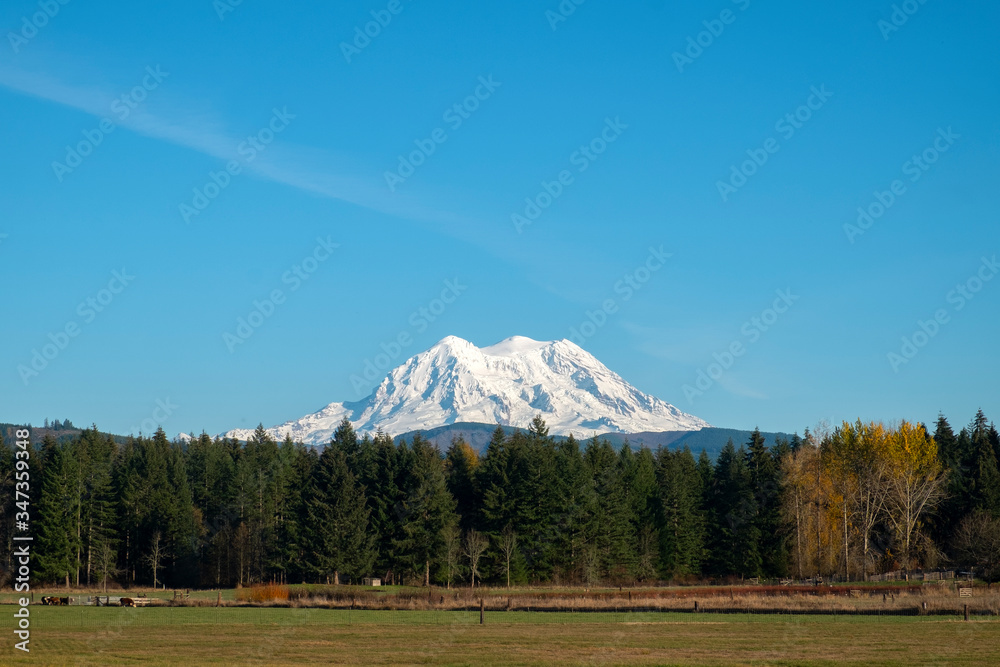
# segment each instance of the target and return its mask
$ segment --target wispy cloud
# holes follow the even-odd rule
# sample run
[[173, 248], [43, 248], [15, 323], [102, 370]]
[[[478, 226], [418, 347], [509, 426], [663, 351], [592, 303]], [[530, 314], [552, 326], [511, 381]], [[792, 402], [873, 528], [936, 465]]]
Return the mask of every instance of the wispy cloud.
[[[320, 196], [335, 199], [408, 220], [429, 223], [441, 232], [450, 233], [480, 222], [463, 215], [426, 206], [420, 199], [402, 194], [390, 195], [381, 181], [374, 182], [354, 175], [362, 170], [350, 166], [345, 158], [321, 149], [299, 146], [283, 141], [273, 145], [245, 168], [259, 177]], [[237, 147], [244, 138], [227, 130], [224, 124], [203, 114], [177, 113], [159, 114], [140, 107], [122, 121], [112, 115], [110, 105], [118, 94], [98, 85], [69, 84], [49, 75], [0, 64], [0, 86], [15, 92], [76, 109], [99, 118], [110, 117], [120, 126], [141, 135], [185, 147], [206, 155], [226, 161], [237, 158]], [[263, 109], [262, 123], [271, 112]]]
[[731, 394], [742, 397], [759, 400], [768, 400], [770, 396], [761, 391], [745, 385], [735, 378], [735, 373], [727, 373], [720, 378], [718, 382], [720, 387]]
[[712, 349], [724, 349], [732, 340], [723, 332], [705, 325], [700, 328], [691, 324], [678, 324], [667, 327], [642, 325], [632, 321], [626, 320], [621, 323], [622, 328], [633, 336], [636, 349], [654, 358], [679, 364], [697, 365], [700, 359], [710, 355]]

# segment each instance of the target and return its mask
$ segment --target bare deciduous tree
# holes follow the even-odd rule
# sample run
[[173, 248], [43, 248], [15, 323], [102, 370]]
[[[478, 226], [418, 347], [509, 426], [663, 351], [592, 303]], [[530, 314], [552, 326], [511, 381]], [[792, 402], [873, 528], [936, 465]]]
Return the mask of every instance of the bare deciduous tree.
[[162, 562], [166, 555], [166, 551], [163, 542], [161, 533], [157, 530], [153, 536], [150, 551], [146, 558], [152, 570], [154, 579], [153, 585], [154, 589], [158, 587], [158, 572], [164, 568]]
[[117, 552], [108, 542], [104, 542], [98, 547], [94, 553], [94, 563], [96, 572], [101, 579], [104, 593], [107, 593], [107, 587], [108, 579], [113, 577], [121, 571], [116, 566]]
[[643, 525], [638, 536], [638, 561], [636, 567], [636, 578], [642, 582], [656, 577], [656, 568], [655, 564], [657, 547], [656, 542], [657, 537], [652, 526], [648, 525]]
[[239, 572], [238, 581], [238, 588], [242, 588], [246, 577], [247, 583], [249, 583], [249, 574], [251, 551], [252, 548], [250, 531], [245, 522], [241, 522], [236, 531], [234, 544]]
[[459, 567], [459, 558], [461, 554], [462, 547], [460, 530], [455, 523], [450, 523], [442, 530], [442, 537], [444, 549], [446, 573], [446, 587], [450, 589], [452, 581]]
[[978, 568], [981, 578], [991, 582], [1000, 581], [1000, 519], [993, 518], [989, 513], [983, 510], [977, 510], [962, 520], [955, 532], [954, 541], [956, 552], [963, 564]]
[[508, 590], [510, 587], [511, 561], [516, 550], [517, 542], [517, 534], [509, 524], [501, 534], [498, 539], [498, 545], [501, 553], [504, 559], [504, 566], [506, 577], [506, 583]]
[[466, 534], [464, 542], [464, 553], [469, 560], [470, 564], [471, 582], [471, 587], [474, 588], [477, 575], [479, 574], [478, 569], [479, 562], [489, 543], [486, 537], [474, 529], [470, 529]]

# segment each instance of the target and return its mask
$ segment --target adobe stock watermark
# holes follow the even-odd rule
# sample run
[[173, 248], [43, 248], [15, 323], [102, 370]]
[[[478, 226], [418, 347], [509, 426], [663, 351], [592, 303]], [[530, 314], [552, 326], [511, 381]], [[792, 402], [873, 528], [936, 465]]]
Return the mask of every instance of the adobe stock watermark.
[[241, 158], [228, 161], [224, 169], [217, 172], [209, 172], [208, 181], [202, 186], [193, 188], [193, 197], [190, 203], [182, 202], [179, 206], [180, 216], [186, 224], [190, 223], [192, 217], [200, 215], [231, 183], [233, 178], [242, 173], [243, 167], [252, 163], [274, 141], [276, 136], [285, 130], [295, 115], [288, 112], [287, 107], [272, 109], [272, 116], [266, 125], [255, 133], [248, 136], [236, 146], [236, 154]]
[[[390, 192], [395, 192], [397, 187], [402, 184], [435, 153], [439, 145], [444, 144], [450, 137], [444, 128], [439, 127], [430, 132], [426, 139], [414, 139], [416, 149], [407, 154], [398, 156], [398, 165], [394, 171], [384, 171], [384, 177]], [[502, 84], [494, 80], [492, 73], [486, 77], [480, 76], [476, 87], [472, 93], [461, 101], [447, 108], [442, 115], [442, 119], [452, 131], [457, 131], [480, 107], [482, 103], [489, 99]]]
[[[733, 24], [739, 15], [731, 9], [727, 8], [720, 12], [719, 17], [703, 21], [702, 25], [706, 28], [693, 36], [687, 36], [687, 45], [683, 52], [675, 51], [672, 55], [673, 60], [679, 72], [683, 73], [684, 69], [703, 55], [704, 51], [712, 46], [718, 38], [722, 36], [727, 26]], [[736, 5], [741, 12], [749, 8], [751, 0], [731, 0], [732, 4]]]
[[112, 133], [120, 122], [124, 122], [131, 114], [170, 74], [162, 71], [160, 65], [156, 65], [155, 69], [149, 65], [145, 69], [146, 74], [140, 83], [114, 100], [109, 107], [111, 112], [118, 120], [107, 117], [103, 117], [96, 128], [82, 131], [83, 139], [74, 146], [67, 145], [64, 162], [52, 161], [52, 168], [57, 180], [61, 183], [65, 177], [81, 165], [84, 159], [93, 153], [103, 142], [106, 136]]
[[424, 332], [453, 305], [468, 288], [457, 278], [444, 280], [443, 288], [438, 296], [411, 313], [407, 319], [408, 325], [389, 341], [380, 343], [381, 352], [370, 358], [365, 358], [361, 375], [353, 374], [349, 377], [357, 399], [361, 397], [381, 380], [385, 372], [398, 365], [398, 361], [404, 352], [414, 342], [413, 333], [420, 334]]
[[[764, 140], [761, 148], [748, 149], [744, 152], [749, 157], [738, 166], [732, 165], [728, 181], [720, 180], [715, 184], [723, 202], [728, 202], [729, 198], [747, 183], [770, 158], [780, 150], [781, 144], [774, 136]], [[824, 84], [818, 88], [814, 86], [810, 87], [810, 94], [804, 103], [791, 112], [787, 113], [776, 121], [774, 128], [785, 141], [789, 140], [812, 118], [814, 113], [820, 110], [833, 95]]]
[[154, 408], [149, 417], [142, 420], [139, 426], [134, 426], [130, 427], [130, 433], [133, 434], [143, 433], [148, 435], [153, 433], [169, 419], [180, 406], [172, 403], [170, 397], [163, 399], [156, 399]]
[[23, 16], [20, 29], [17, 33], [9, 31], [7, 37], [12, 49], [15, 54], [19, 53], [21, 48], [29, 43], [38, 33], [43, 28], [48, 25], [49, 21], [58, 15], [62, 7], [68, 4], [72, 0], [40, 0], [37, 4], [40, 9], [29, 16]]
[[585, 3], [587, 0], [561, 0], [555, 10], [547, 9], [544, 15], [552, 30], [555, 31], [561, 23], [565, 22], [570, 16], [574, 14], [577, 8]]
[[[908, 190], [906, 183], [900, 179], [895, 179], [889, 185], [888, 189], [883, 191], [875, 190], [873, 194], [874, 199], [866, 205], [857, 208], [858, 215], [855, 224], [845, 223], [843, 229], [849, 243], [854, 244], [857, 237], [861, 236], [875, 224]], [[909, 183], [916, 183], [938, 161], [942, 154], [948, 152], [961, 135], [954, 133], [951, 126], [946, 129], [938, 128], [937, 135], [929, 146], [903, 163], [901, 170], [903, 175], [908, 177]]]
[[891, 35], [901, 29], [909, 20], [912, 16], [916, 14], [928, 0], [905, 0], [901, 3], [892, 5], [889, 20], [881, 19], [877, 22], [877, 26], [882, 34], [884, 41], [888, 41]]
[[78, 304], [75, 311], [78, 318], [67, 321], [64, 326], [55, 332], [50, 332], [47, 337], [49, 342], [31, 350], [31, 358], [28, 364], [19, 364], [17, 370], [24, 386], [28, 386], [31, 379], [39, 376], [69, 345], [72, 340], [80, 335], [84, 327], [90, 324], [113, 303], [116, 298], [131, 284], [135, 277], [122, 268], [111, 272], [112, 277], [104, 287]]
[[253, 307], [246, 317], [238, 317], [234, 333], [223, 332], [222, 339], [231, 354], [235, 352], [236, 348], [246, 342], [269, 319], [274, 315], [278, 307], [286, 302], [288, 294], [298, 291], [301, 287], [333, 253], [340, 245], [333, 242], [328, 235], [325, 239], [319, 236], [316, 240], [317, 244], [309, 254], [282, 274], [280, 283], [289, 286], [287, 292], [281, 288], [272, 289], [262, 300], [255, 299], [252, 303]]
[[395, 16], [399, 15], [406, 8], [403, 0], [390, 0], [384, 9], [373, 10], [369, 13], [373, 18], [362, 25], [355, 26], [352, 42], [341, 42], [339, 46], [348, 64], [352, 62], [353, 57], [359, 54], [371, 44], [373, 39], [381, 35], [383, 30], [389, 26]]
[[224, 21], [227, 14], [232, 13], [238, 6], [242, 5], [243, 0], [213, 0], [212, 5], [220, 21]]
[[[515, 230], [520, 234], [526, 226], [533, 224], [564, 192], [566, 188], [575, 183], [575, 177], [569, 168], [560, 171], [552, 181], [541, 181], [541, 189], [535, 196], [525, 198], [525, 205], [521, 212], [513, 212], [510, 217]], [[601, 132], [586, 144], [582, 145], [569, 156], [570, 165], [576, 168], [576, 173], [583, 173], [606, 151], [609, 145], [617, 141], [629, 126], [620, 121], [620, 117], [616, 116], [613, 120], [608, 116]]]
[[693, 403], [695, 398], [702, 396], [729, 370], [733, 367], [737, 359], [746, 354], [749, 346], [759, 341], [763, 334], [770, 330], [800, 297], [791, 293], [790, 289], [775, 290], [776, 297], [770, 306], [757, 315], [744, 322], [740, 329], [741, 338], [734, 339], [722, 352], [713, 353], [714, 362], [697, 371], [696, 378], [693, 384], [684, 384], [681, 389], [689, 403]]
[[615, 282], [612, 288], [617, 297], [604, 299], [598, 309], [586, 311], [584, 320], [578, 325], [570, 328], [569, 340], [582, 347], [588, 339], [594, 336], [608, 322], [609, 316], [618, 312], [621, 304], [627, 302], [650, 281], [653, 275], [661, 269], [673, 254], [665, 252], [661, 244], [659, 248], [649, 247], [647, 257], [644, 262]]
[[973, 275], [963, 282], [956, 285], [946, 296], [946, 303], [952, 306], [950, 312], [948, 308], [937, 308], [929, 320], [917, 320], [917, 327], [911, 335], [901, 337], [902, 344], [898, 350], [887, 353], [887, 360], [894, 373], [898, 373], [901, 366], [909, 363], [940, 331], [942, 327], [951, 321], [951, 313], [960, 312], [1000, 271], [996, 253], [990, 258], [982, 257], [980, 265]]

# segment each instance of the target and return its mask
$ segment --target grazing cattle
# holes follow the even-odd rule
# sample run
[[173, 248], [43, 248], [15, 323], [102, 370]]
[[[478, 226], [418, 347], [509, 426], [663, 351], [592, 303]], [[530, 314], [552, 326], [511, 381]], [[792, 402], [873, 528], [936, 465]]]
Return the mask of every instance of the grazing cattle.
[[44, 596], [42, 599], [42, 605], [64, 606], [68, 606], [70, 601], [69, 597]]
[[120, 601], [120, 606], [125, 607], [136, 607], [135, 599], [124, 597]]

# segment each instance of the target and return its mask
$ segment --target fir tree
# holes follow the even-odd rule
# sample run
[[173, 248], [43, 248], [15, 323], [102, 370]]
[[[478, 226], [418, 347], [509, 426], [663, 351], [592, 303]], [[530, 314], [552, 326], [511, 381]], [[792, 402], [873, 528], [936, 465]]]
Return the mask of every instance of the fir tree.
[[403, 566], [393, 546], [403, 538], [399, 512], [404, 496], [401, 487], [406, 471], [403, 459], [406, 455], [397, 448], [390, 436], [379, 432], [372, 441], [367, 439], [362, 442], [359, 458], [359, 481], [365, 491], [377, 566], [387, 580], [394, 579], [394, 573]]
[[315, 470], [311, 496], [308, 502], [308, 514], [311, 532], [310, 564], [315, 573], [338, 585], [341, 573], [356, 578], [368, 573], [374, 560], [373, 540], [368, 531], [369, 511], [365, 502], [365, 496], [348, 467], [345, 451], [339, 447], [330, 446], [323, 451]]
[[77, 511], [75, 492], [77, 472], [75, 461], [66, 446], [57, 444], [51, 436], [46, 435], [42, 444], [43, 474], [41, 481], [41, 496], [38, 504], [36, 520], [39, 524], [37, 548], [33, 551], [37, 574], [42, 580], [61, 581], [69, 588], [71, 575], [77, 568], [75, 536], [75, 519]]
[[405, 495], [400, 512], [403, 538], [396, 546], [397, 550], [404, 555], [410, 572], [419, 576], [425, 586], [430, 586], [432, 564], [436, 568], [443, 566], [445, 558], [445, 535], [458, 521], [454, 499], [448, 491], [445, 479], [444, 463], [437, 449], [418, 434], [414, 437], [412, 447], [412, 465], [408, 471], [403, 489]]
[[667, 449], [661, 449], [658, 456], [657, 476], [659, 489], [660, 517], [660, 544], [661, 570], [667, 578], [676, 579], [699, 574], [706, 554], [705, 542], [706, 534], [705, 518], [703, 510], [702, 480], [690, 449], [686, 448], [680, 452], [672, 452]]
[[747, 445], [746, 461], [749, 474], [749, 483], [754, 499], [753, 507], [755, 514], [753, 520], [754, 532], [761, 537], [758, 549], [761, 560], [761, 570], [764, 575], [775, 577], [787, 574], [787, 560], [786, 542], [781, 519], [781, 458], [791, 450], [786, 443], [777, 445], [774, 455], [768, 450], [759, 429], [755, 428]]
[[584, 462], [578, 441], [571, 435], [555, 447], [555, 470], [552, 483], [556, 496], [557, 511], [553, 518], [555, 560], [553, 564], [559, 577], [570, 581], [580, 581], [583, 577], [583, 561], [585, 553], [594, 540], [597, 503], [594, 481]]
[[460, 525], [463, 532], [471, 528], [479, 510], [478, 493], [475, 485], [476, 473], [479, 463], [479, 456], [464, 439], [457, 437], [452, 440], [445, 461], [446, 480], [448, 489], [456, 501], [457, 511], [460, 517]]
[[620, 580], [632, 571], [636, 562], [635, 539], [631, 517], [632, 509], [629, 502], [623, 462], [627, 464], [628, 458], [619, 457], [607, 440], [599, 440], [595, 437], [588, 445], [584, 457], [594, 482], [596, 496], [595, 537], [594, 546], [598, 556], [598, 571], [600, 576]]
[[712, 546], [712, 568], [715, 573], [722, 576], [738, 575], [744, 577], [759, 577], [762, 570], [762, 560], [759, 548], [761, 538], [757, 521], [757, 510], [755, 496], [746, 462], [746, 452], [743, 447], [736, 451], [731, 439], [722, 451], [716, 463], [711, 498], [711, 507], [713, 527]]

